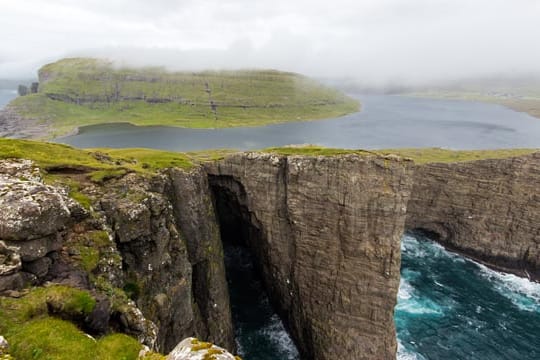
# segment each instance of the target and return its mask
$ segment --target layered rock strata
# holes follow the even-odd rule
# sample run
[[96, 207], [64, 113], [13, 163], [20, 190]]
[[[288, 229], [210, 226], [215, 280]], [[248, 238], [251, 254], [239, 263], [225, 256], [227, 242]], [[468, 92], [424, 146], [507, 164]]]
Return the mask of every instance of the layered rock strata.
[[406, 205], [412, 185], [412, 167], [410, 162], [390, 157], [348, 155], [336, 157], [281, 156], [268, 154], [249, 153], [236, 155], [207, 166], [218, 209], [223, 221], [244, 222], [245, 240], [256, 256], [271, 299], [282, 316], [305, 359], [395, 359], [396, 344], [393, 314], [400, 277], [400, 239], [405, 219]]
[[528, 155], [504, 159], [490, 159], [457, 163], [434, 163], [416, 166], [414, 176], [414, 186], [408, 206], [406, 228], [412, 230], [418, 229], [433, 233], [438, 241], [450, 248], [497, 268], [540, 281], [540, 152]]

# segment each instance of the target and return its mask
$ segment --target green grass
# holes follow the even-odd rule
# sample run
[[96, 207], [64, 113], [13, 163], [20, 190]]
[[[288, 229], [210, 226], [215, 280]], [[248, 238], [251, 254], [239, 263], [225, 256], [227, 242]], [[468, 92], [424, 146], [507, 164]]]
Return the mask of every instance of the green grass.
[[345, 149], [329, 148], [311, 145], [304, 146], [291, 146], [268, 148], [262, 150], [262, 152], [273, 153], [286, 156], [293, 155], [318, 156], [334, 156], [350, 154], [364, 155], [369, 154], [373, 154], [373, 152], [362, 150], [353, 150]]
[[97, 341], [87, 336], [73, 324], [67, 321], [51, 317], [44, 317], [31, 320], [17, 327], [8, 333], [7, 339], [10, 344], [10, 352], [16, 359], [71, 360], [75, 359], [82, 360], [136, 360], [142, 347], [136, 339], [124, 334], [113, 334], [102, 337]]
[[[208, 156], [212, 157], [213, 152], [206, 153], [202, 152], [189, 154], [146, 149], [115, 149], [81, 150], [66, 145], [26, 140], [17, 140], [0, 138], [0, 159], [17, 158], [34, 160], [38, 166], [47, 171], [53, 173], [59, 169], [86, 171], [90, 174], [91, 179], [96, 182], [102, 182], [108, 179], [121, 176], [130, 171], [145, 173], [150, 173], [160, 169], [171, 167], [177, 167], [188, 170], [193, 167], [198, 158], [203, 159]], [[77, 193], [79, 189], [75, 188], [73, 193]]]
[[486, 159], [498, 159], [507, 158], [525, 155], [539, 151], [540, 149], [508, 149], [486, 150], [457, 151], [453, 150], [448, 150], [437, 148], [413, 148], [411, 149], [394, 149], [378, 150], [377, 153], [386, 155], [387, 154], [394, 154], [403, 157], [412, 159], [416, 164], [435, 163], [447, 163], [472, 161]]
[[62, 320], [53, 316], [59, 315], [63, 318], [83, 318], [92, 312], [95, 305], [95, 299], [86, 291], [60, 285], [34, 288], [27, 294], [19, 298], [8, 298], [0, 297], [0, 333], [5, 336], [10, 345], [10, 354], [17, 359], [47, 359], [70, 360], [75, 358], [83, 360], [97, 359], [112, 360], [122, 359], [127, 360], [137, 359], [141, 346], [135, 339], [123, 334], [111, 334], [95, 340], [87, 336], [74, 324], [66, 320]]
[[413, 160], [416, 164], [435, 163], [446, 163], [472, 161], [486, 159], [496, 159], [507, 158], [524, 155], [540, 151], [540, 149], [509, 149], [487, 150], [472, 150], [468, 151], [462, 150], [449, 150], [438, 148], [413, 148], [373, 150], [369, 151], [363, 150], [355, 150], [328, 148], [310, 145], [305, 146], [293, 146], [263, 149], [262, 152], [266, 152], [289, 156], [290, 155], [323, 156], [334, 156], [350, 154], [365, 155], [395, 155]]
[[[161, 169], [174, 167], [190, 170], [199, 163], [218, 160], [234, 152], [230, 150], [214, 150], [183, 153], [139, 148], [127, 149], [101, 149], [81, 150], [66, 145], [26, 140], [19, 140], [0, 138], [0, 159], [13, 158], [21, 158], [33, 160], [44, 170], [53, 172], [60, 168], [87, 170], [90, 180], [100, 183], [111, 178], [122, 176], [129, 171], [144, 174], [150, 174]], [[416, 163], [439, 162], [450, 162], [469, 161], [490, 158], [504, 158], [532, 153], [539, 149], [514, 149], [458, 151], [435, 148], [397, 149], [389, 149], [372, 151], [340, 149], [308, 145], [309, 146], [295, 146], [268, 148], [260, 151], [286, 155], [314, 155], [333, 156], [347, 154], [393, 154], [413, 159]], [[72, 190], [72, 196], [77, 197], [86, 203], [88, 198], [80, 192], [77, 183], [69, 183]]]
[[52, 285], [54, 286], [34, 288], [25, 296], [17, 299], [0, 297], [0, 333], [5, 333], [9, 334], [11, 330], [31, 319], [35, 317], [47, 316], [52, 308], [56, 312], [75, 317], [79, 316], [83, 317], [89, 314], [93, 311], [95, 304], [95, 300], [88, 292], [61, 285]]
[[[11, 104], [21, 115], [51, 124], [52, 132], [44, 137], [59, 136], [70, 132], [78, 126], [116, 122], [129, 122], [136, 125], [163, 125], [196, 128], [217, 128], [241, 126], [256, 126], [289, 121], [308, 120], [335, 117], [358, 111], [359, 103], [340, 92], [298, 74], [268, 70], [184, 72], [169, 72], [162, 68], [119, 68], [104, 60], [81, 58], [59, 60], [43, 67], [39, 71], [40, 84], [39, 93], [15, 99]], [[211, 107], [210, 100], [218, 107], [215, 113]]]

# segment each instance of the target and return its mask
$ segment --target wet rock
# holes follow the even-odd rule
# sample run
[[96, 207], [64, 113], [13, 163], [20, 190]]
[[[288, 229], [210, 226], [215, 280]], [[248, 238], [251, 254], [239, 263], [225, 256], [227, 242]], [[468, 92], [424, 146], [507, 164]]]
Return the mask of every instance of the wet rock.
[[166, 359], [169, 360], [204, 360], [208, 359], [217, 360], [236, 360], [237, 358], [224, 349], [207, 342], [203, 342], [191, 337], [192, 338], [187, 338], [180, 342], [169, 354]]

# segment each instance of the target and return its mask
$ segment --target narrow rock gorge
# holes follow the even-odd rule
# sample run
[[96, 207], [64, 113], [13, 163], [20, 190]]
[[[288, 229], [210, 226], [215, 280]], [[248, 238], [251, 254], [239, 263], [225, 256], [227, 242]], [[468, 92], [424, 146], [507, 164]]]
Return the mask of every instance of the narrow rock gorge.
[[[540, 209], [540, 152], [512, 158], [450, 163], [419, 164], [391, 155], [357, 153], [323, 156], [252, 152], [235, 154], [186, 169], [169, 168], [149, 174], [132, 172], [100, 182], [85, 181], [84, 169], [72, 167], [48, 169], [48, 175], [63, 181], [45, 183], [39, 168], [29, 160], [0, 160], [0, 293], [7, 298], [19, 299], [29, 286], [57, 284], [87, 291], [96, 302], [89, 314], [72, 318], [52, 302], [47, 310], [70, 319], [93, 336], [115, 331], [130, 334], [151, 348], [168, 353], [184, 338], [195, 336], [233, 351], [235, 346], [223, 254], [223, 240], [235, 239], [252, 251], [272, 303], [298, 347], [303, 359], [395, 359], [396, 343], [393, 315], [400, 278], [400, 239], [405, 229], [432, 232], [442, 244], [493, 266], [539, 279]], [[70, 196], [76, 181], [84, 197], [75, 202]]]

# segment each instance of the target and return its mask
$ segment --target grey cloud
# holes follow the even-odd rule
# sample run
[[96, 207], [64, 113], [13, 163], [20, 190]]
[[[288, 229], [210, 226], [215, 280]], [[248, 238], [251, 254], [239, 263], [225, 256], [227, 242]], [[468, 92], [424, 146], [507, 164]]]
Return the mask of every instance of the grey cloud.
[[140, 65], [164, 65], [176, 70], [183, 69], [262, 67], [302, 72], [313, 76], [351, 78], [370, 84], [405, 83], [420, 83], [494, 74], [540, 73], [540, 48], [536, 45], [540, 27], [540, 2], [532, 0], [336, 0], [332, 1], [308, 0], [237, 0], [175, 1], [171, 0], [147, 1], [124, 0], [110, 1], [27, 0], [23, 3], [17, 0], [1, 0], [3, 5], [0, 14], [0, 42], [3, 46], [1, 58], [8, 60], [0, 64], [0, 77], [12, 77], [35, 70], [40, 62], [66, 56], [80, 55], [109, 56], [125, 63]]

